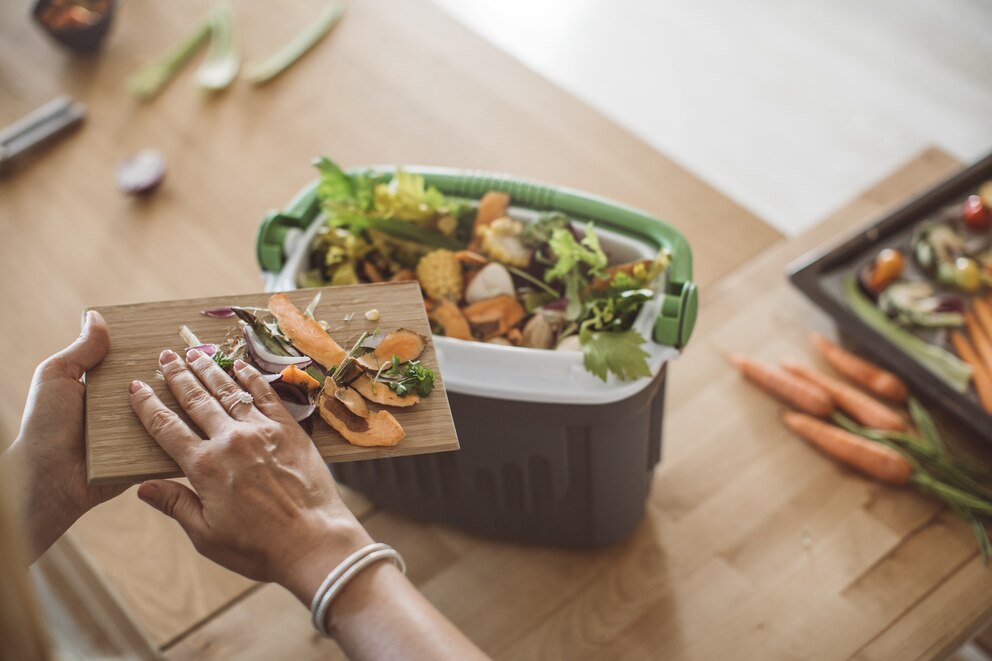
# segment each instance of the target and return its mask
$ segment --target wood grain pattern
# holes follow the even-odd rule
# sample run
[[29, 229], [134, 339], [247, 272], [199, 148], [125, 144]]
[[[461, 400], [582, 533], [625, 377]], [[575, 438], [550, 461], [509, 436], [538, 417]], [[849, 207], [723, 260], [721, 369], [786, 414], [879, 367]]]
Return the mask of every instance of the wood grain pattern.
[[[706, 291], [697, 331], [686, 353], [671, 368], [662, 465], [655, 478], [646, 519], [630, 538], [608, 549], [587, 552], [532, 548], [469, 537], [474, 543], [460, 543], [458, 534], [433, 525], [420, 526], [386, 512], [375, 512], [365, 523], [375, 534], [413, 557], [411, 570], [425, 594], [492, 657], [500, 659], [895, 659], [923, 659], [943, 656], [972, 634], [992, 616], [992, 571], [982, 567], [969, 528], [935, 501], [911, 491], [880, 486], [834, 464], [791, 435], [778, 420], [781, 407], [741, 379], [724, 361], [721, 351], [738, 350], [766, 359], [799, 358], [821, 366], [806, 336], [810, 327], [830, 334], [830, 322], [786, 283], [785, 265], [808, 250], [836, 239], [956, 170], [959, 164], [940, 152], [929, 150], [802, 237], [775, 245]], [[220, 659], [236, 650], [241, 659], [338, 657], [333, 645], [316, 643], [306, 631], [305, 614], [281, 589], [269, 586], [253, 593], [165, 652], [170, 659]], [[447, 545], [441, 566], [420, 554]]]
[[[76, 337], [82, 307], [98, 303], [165, 300], [257, 291], [261, 283], [254, 255], [255, 232], [266, 210], [280, 207], [314, 175], [309, 159], [323, 152], [347, 167], [373, 163], [418, 163], [503, 171], [582, 189], [631, 204], [672, 223], [689, 239], [694, 252], [695, 280], [704, 288], [781, 237], [734, 201], [458, 24], [428, 0], [352, 2], [340, 26], [286, 74], [262, 89], [239, 83], [220, 95], [207, 96], [194, 86], [195, 61], [151, 104], [137, 104], [126, 95], [126, 76], [176, 44], [208, 12], [199, 1], [175, 0], [168, 3], [121, 3], [110, 35], [99, 57], [80, 59], [66, 54], [31, 24], [22, 3], [0, 1], [0, 123], [6, 124], [60, 93], [69, 93], [88, 105], [87, 124], [0, 182], [0, 286], [4, 294], [4, 317], [18, 322], [0, 325], [0, 340], [19, 349], [8, 353], [0, 386], [0, 445], [16, 437], [34, 366]], [[158, 644], [174, 640], [238, 598], [252, 584], [200, 557], [177, 525], [136, 500], [133, 491], [88, 513], [73, 529], [82, 545]], [[314, 18], [315, 8], [310, 0], [286, 0], [277, 6], [257, 0], [232, 2], [245, 59], [267, 55]], [[113, 184], [113, 168], [120, 159], [149, 146], [164, 152], [170, 172], [153, 198], [139, 200], [119, 195]]]
[[[164, 381], [154, 377], [159, 368], [158, 356], [166, 347], [183, 354], [185, 347], [178, 335], [180, 326], [187, 325], [202, 342], [223, 343], [224, 339], [238, 333], [237, 318], [212, 318], [201, 315], [202, 310], [226, 306], [265, 308], [270, 294], [255, 294], [91, 308], [103, 314], [113, 339], [109, 353], [101, 363], [87, 374], [86, 403], [87, 468], [90, 484], [131, 483], [153, 478], [182, 476], [182, 471], [147, 432], [131, 408], [127, 394], [128, 383], [137, 378], [146, 382], [166, 405], [192, 425]], [[322, 457], [329, 463], [457, 450], [458, 443], [419, 285], [413, 281], [299, 290], [287, 295], [301, 311], [319, 291], [322, 296], [315, 318], [329, 322], [331, 334], [342, 347], [350, 348], [363, 333], [378, 329], [385, 333], [398, 328], [408, 328], [428, 338], [420, 361], [435, 370], [435, 385], [431, 395], [415, 406], [404, 408], [370, 406], [370, 410], [384, 409], [392, 412], [407, 434], [395, 447], [364, 447], [353, 445], [315, 414], [312, 437]], [[365, 319], [364, 312], [374, 308], [382, 315], [377, 323]]]

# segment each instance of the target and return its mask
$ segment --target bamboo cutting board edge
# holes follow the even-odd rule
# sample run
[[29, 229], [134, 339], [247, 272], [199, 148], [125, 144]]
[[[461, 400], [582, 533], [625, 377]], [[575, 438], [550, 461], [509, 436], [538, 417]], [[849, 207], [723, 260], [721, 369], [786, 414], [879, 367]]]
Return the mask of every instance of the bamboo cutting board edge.
[[[106, 358], [86, 375], [86, 459], [89, 484], [134, 483], [147, 479], [183, 476], [179, 468], [142, 427], [130, 407], [126, 387], [134, 378], [147, 382], [171, 409], [188, 421], [163, 380], [155, 378], [159, 354], [164, 348], [183, 349], [178, 333], [180, 326], [186, 323], [204, 342], [219, 341], [225, 332], [237, 326], [237, 319], [213, 319], [200, 314], [201, 309], [230, 305], [264, 307], [271, 292], [183, 300], [89, 307], [103, 314], [111, 331], [111, 346]], [[404, 326], [429, 338], [421, 360], [435, 369], [436, 379], [432, 395], [410, 409], [388, 408], [397, 418], [408, 434], [397, 446], [368, 448], [350, 444], [322, 420], [314, 420], [314, 439], [323, 458], [329, 463], [457, 450], [459, 446], [419, 286], [415, 283], [381, 283], [285, 292], [301, 310], [318, 290], [324, 293], [316, 316], [331, 323], [332, 333], [343, 346], [363, 332], [378, 327], [385, 331]], [[368, 322], [362, 313], [371, 308], [380, 310], [379, 322]], [[133, 326], [127, 335], [114, 331], [129, 322]], [[342, 321], [346, 313], [354, 313], [351, 323]], [[382, 288], [381, 292], [370, 293], [370, 288]]]

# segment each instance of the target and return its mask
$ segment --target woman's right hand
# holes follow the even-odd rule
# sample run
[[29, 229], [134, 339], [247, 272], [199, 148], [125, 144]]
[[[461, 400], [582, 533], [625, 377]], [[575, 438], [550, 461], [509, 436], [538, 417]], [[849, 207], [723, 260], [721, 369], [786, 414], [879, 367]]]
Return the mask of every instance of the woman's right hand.
[[[138, 490], [139, 497], [178, 522], [201, 554], [230, 569], [255, 580], [281, 583], [307, 604], [326, 574], [353, 551], [373, 541], [340, 499], [335, 483], [310, 438], [287, 411], [274, 391], [254, 368], [238, 360], [234, 367], [238, 385], [208, 355], [190, 349], [185, 360], [170, 350], [160, 355], [161, 372], [176, 399], [207, 438], [203, 439], [177, 415], [164, 405], [148, 385], [136, 380], [129, 387], [132, 407], [148, 431], [182, 469], [193, 488], [168, 480], [147, 480]], [[242, 392], [250, 393], [255, 403], [245, 403]]]

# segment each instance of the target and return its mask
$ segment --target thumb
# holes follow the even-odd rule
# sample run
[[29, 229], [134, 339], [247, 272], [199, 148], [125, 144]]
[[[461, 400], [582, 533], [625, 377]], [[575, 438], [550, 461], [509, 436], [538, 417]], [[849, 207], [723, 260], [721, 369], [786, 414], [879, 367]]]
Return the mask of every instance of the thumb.
[[137, 493], [139, 498], [164, 514], [176, 520], [191, 539], [200, 535], [204, 528], [205, 523], [202, 510], [202, 502], [195, 492], [185, 485], [170, 480], [152, 480], [143, 483], [139, 488]]
[[105, 321], [100, 313], [91, 310], [86, 315], [83, 329], [79, 337], [70, 345], [57, 354], [49, 361], [60, 368], [65, 375], [77, 380], [82, 377], [83, 373], [95, 366], [103, 359], [109, 350], [110, 340], [109, 330]]

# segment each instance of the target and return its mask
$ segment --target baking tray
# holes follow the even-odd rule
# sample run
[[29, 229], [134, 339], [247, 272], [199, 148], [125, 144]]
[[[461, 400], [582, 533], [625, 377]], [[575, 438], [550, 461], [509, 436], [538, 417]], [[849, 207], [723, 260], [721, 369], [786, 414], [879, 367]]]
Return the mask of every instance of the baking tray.
[[[912, 276], [919, 273], [909, 250], [913, 230], [920, 223], [933, 221], [959, 211], [964, 199], [986, 180], [992, 179], [992, 153], [978, 162], [932, 188], [896, 211], [870, 224], [837, 243], [806, 255], [789, 266], [789, 278], [794, 285], [835, 320], [842, 341], [872, 358], [907, 381], [915, 395], [953, 416], [985, 441], [992, 443], [992, 417], [984, 411], [973, 389], [964, 394], [958, 393], [897, 347], [891, 344], [853, 313], [844, 301], [842, 287], [845, 278], [873, 260], [878, 251], [887, 247], [901, 249], [907, 256], [907, 275]], [[921, 332], [921, 336], [940, 341], [939, 331], [929, 331], [930, 337]]]

